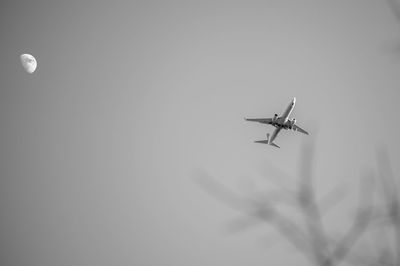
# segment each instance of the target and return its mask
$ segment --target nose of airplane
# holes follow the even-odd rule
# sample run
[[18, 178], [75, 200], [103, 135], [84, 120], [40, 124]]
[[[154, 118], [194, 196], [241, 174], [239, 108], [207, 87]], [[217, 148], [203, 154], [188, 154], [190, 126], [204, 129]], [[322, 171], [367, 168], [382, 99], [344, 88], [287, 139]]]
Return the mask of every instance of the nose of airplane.
[[292, 102], [293, 104], [293, 106], [296, 102], [296, 97], [294, 97]]

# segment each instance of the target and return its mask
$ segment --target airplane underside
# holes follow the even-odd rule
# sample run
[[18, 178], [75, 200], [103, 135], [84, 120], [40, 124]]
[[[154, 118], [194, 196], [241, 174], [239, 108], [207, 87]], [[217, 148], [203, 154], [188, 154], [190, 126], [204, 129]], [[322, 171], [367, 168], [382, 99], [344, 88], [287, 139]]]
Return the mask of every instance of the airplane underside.
[[276, 128], [278, 128], [279, 126], [279, 128], [287, 130], [288, 129], [293, 129], [292, 126], [288, 125], [276, 124], [270, 124]]
[[288, 129], [308, 135], [308, 132], [303, 129], [296, 124], [296, 118], [288, 119], [295, 105], [296, 99], [297, 98], [293, 98], [289, 105], [281, 116], [279, 116], [276, 113], [273, 117], [265, 118], [245, 118], [246, 121], [258, 122], [264, 124], [272, 125], [275, 129], [271, 136], [268, 133], [266, 140], [254, 141], [257, 143], [268, 144], [275, 147], [279, 148], [280, 147], [273, 142], [277, 136], [282, 129], [288, 130]]

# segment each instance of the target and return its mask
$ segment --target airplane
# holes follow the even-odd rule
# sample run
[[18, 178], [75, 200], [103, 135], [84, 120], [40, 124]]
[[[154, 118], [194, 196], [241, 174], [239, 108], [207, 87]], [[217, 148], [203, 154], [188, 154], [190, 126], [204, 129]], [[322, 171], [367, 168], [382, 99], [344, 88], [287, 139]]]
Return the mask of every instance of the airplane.
[[255, 141], [255, 143], [269, 144], [275, 147], [280, 148], [279, 146], [274, 143], [274, 141], [281, 129], [289, 130], [288, 129], [300, 132], [304, 134], [309, 135], [309, 133], [301, 128], [296, 124], [296, 118], [289, 119], [289, 117], [294, 108], [296, 101], [295, 96], [282, 115], [280, 117], [276, 113], [273, 118], [245, 118], [246, 121], [250, 121], [257, 122], [265, 124], [269, 124], [275, 127], [271, 137], [269, 133], [267, 135], [267, 139], [263, 140]]

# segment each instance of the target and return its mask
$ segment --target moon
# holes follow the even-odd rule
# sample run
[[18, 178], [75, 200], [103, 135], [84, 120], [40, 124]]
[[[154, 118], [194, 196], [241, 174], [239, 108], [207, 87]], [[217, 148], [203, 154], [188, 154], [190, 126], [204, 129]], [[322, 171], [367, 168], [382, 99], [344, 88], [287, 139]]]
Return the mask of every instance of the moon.
[[37, 66], [37, 62], [36, 60], [32, 55], [28, 54], [22, 54], [20, 57], [21, 62], [23, 66], [26, 71], [27, 72], [31, 74], [36, 70]]

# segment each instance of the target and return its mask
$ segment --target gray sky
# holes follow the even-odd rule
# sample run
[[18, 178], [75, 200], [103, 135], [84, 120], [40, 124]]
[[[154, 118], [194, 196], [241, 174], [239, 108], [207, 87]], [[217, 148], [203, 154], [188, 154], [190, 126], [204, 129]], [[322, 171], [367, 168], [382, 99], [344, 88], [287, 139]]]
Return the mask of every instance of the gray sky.
[[[192, 179], [198, 170], [205, 170], [221, 182], [242, 192], [270, 186], [276, 182], [261, 178], [271, 163], [295, 177], [298, 167], [301, 144], [308, 138], [316, 142], [315, 171], [319, 191], [323, 193], [342, 183], [351, 189], [347, 204], [354, 204], [353, 190], [364, 167], [375, 167], [375, 145], [386, 145], [396, 173], [400, 150], [398, 118], [399, 55], [395, 50], [400, 44], [400, 27], [385, 1], [361, 0], [323, 1], [9, 1], [1, 4], [0, 33], [2, 37], [0, 73], [0, 226], [2, 265], [77, 265], [264, 265], [271, 262], [275, 265], [308, 265], [307, 261], [271, 229], [263, 227], [240, 234], [226, 234], [225, 225], [241, 215], [208, 195]], [[292, 115], [311, 136], [282, 132], [276, 142], [282, 149], [253, 144], [253, 140], [263, 139], [271, 127], [243, 122], [243, 117], [269, 117], [282, 112], [294, 95], [298, 101]], [[348, 226], [348, 208], [343, 204], [327, 224], [341, 232]], [[32, 53], [38, 61], [38, 68], [32, 76], [24, 72], [19, 60], [21, 53]], [[268, 249], [266, 242], [277, 240], [277, 244]], [[280, 180], [290, 185], [292, 180]]]

